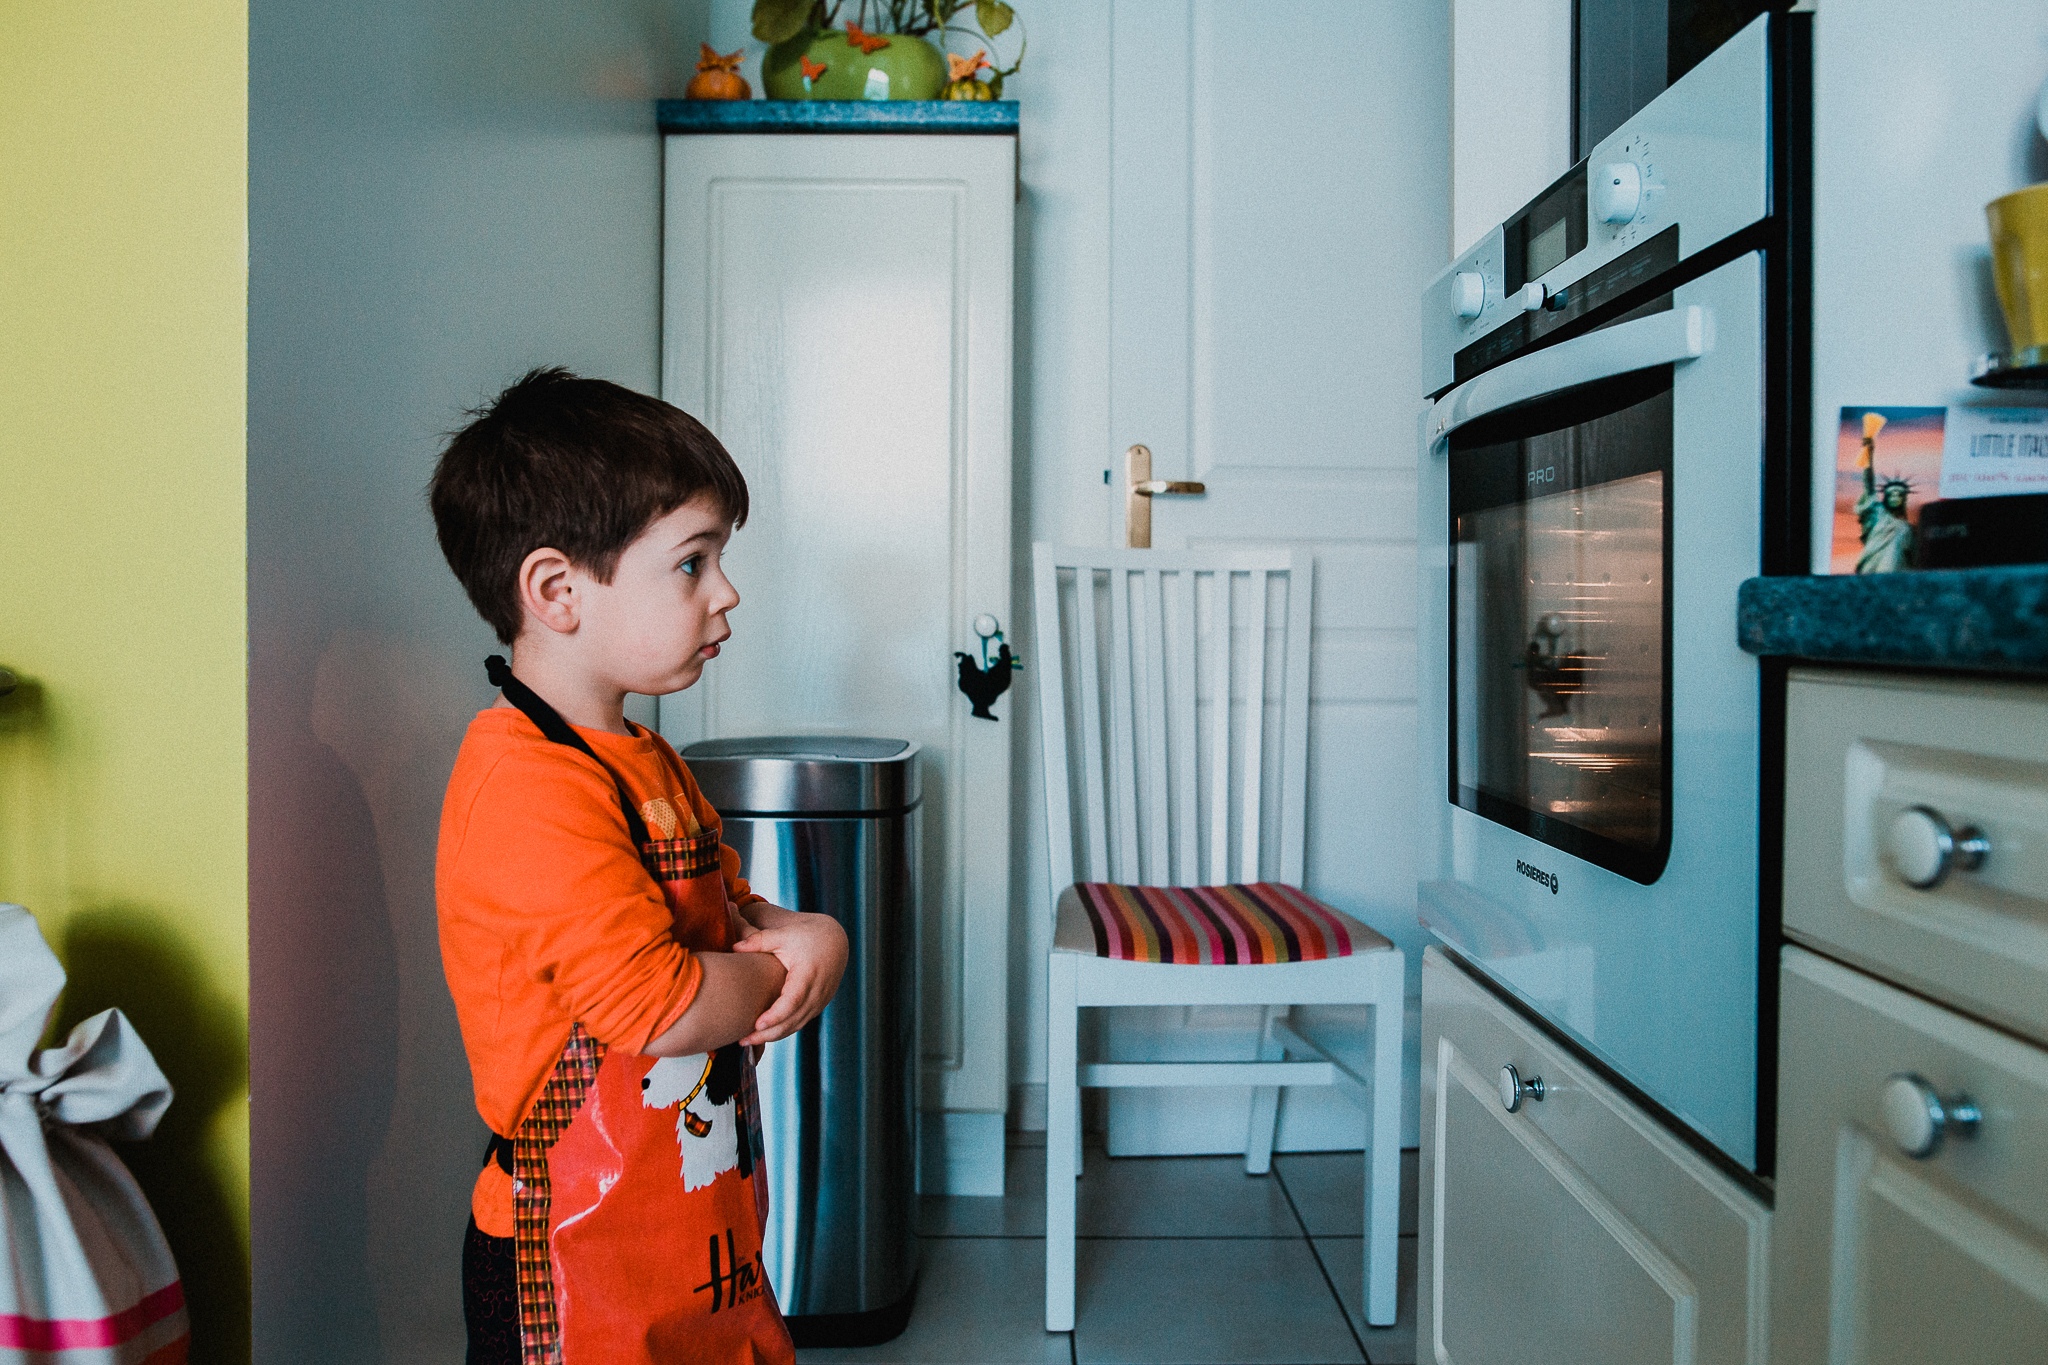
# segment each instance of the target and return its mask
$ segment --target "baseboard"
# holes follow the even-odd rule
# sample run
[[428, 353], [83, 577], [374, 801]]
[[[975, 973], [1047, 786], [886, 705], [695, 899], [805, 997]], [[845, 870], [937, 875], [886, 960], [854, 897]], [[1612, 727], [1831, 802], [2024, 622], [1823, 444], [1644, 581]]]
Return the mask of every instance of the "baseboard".
[[924, 1111], [919, 1116], [918, 1188], [921, 1193], [961, 1196], [998, 1197], [1004, 1193], [1005, 1147], [1005, 1115], [998, 1112]]

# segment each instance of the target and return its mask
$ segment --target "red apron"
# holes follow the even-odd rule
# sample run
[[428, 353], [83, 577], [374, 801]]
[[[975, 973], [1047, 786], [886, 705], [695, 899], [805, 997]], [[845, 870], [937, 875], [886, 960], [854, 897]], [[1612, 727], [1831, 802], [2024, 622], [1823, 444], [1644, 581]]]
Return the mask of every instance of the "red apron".
[[[760, 1249], [768, 1199], [752, 1059], [738, 1044], [690, 1057], [658, 1058], [609, 1050], [577, 1024], [536, 1103], [513, 1136], [515, 1258], [521, 1365], [791, 1365], [794, 1349], [764, 1272]], [[691, 837], [653, 838], [620, 784], [627, 824], [650, 874], [661, 885], [679, 930], [685, 923], [729, 925], [715, 828]], [[597, 755], [556, 713], [501, 666], [491, 678], [549, 739]], [[731, 943], [697, 945], [722, 951]]]

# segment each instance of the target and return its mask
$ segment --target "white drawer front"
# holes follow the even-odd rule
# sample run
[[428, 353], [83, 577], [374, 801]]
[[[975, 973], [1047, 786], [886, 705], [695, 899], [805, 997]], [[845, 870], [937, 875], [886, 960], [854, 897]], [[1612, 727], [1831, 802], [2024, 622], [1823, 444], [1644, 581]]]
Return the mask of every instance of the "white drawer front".
[[[1420, 1357], [1450, 1365], [1644, 1365], [1648, 1362], [1761, 1362], [1768, 1212], [1433, 949], [1424, 958], [1421, 1278], [1418, 1317]], [[1498, 1094], [1501, 1067], [1543, 1081], [1544, 1096], [1507, 1113]]]
[[[1948, 683], [1872, 675], [1794, 673], [1788, 694], [1784, 917], [1787, 933], [2033, 1036], [2048, 1039], [2048, 688], [2020, 684]], [[1894, 822], [1915, 806], [1939, 816], [1960, 838], [1968, 826], [1980, 831], [1989, 849], [1973, 870], [1956, 861], [1936, 886], [1912, 887], [1891, 843]]]
[[[1928, 1361], [2030, 1362], [2048, 1359], [2048, 1053], [1824, 958], [1789, 946], [1782, 975], [1779, 1170], [1773, 1298], [1775, 1359], [1854, 1365], [1924, 1365]], [[1972, 1137], [1947, 1137], [1933, 1154], [1914, 1159], [1899, 1148], [1886, 1124], [1880, 1098], [1890, 1076], [1913, 1073], [1952, 1103], [1966, 1095], [1984, 1114]]]

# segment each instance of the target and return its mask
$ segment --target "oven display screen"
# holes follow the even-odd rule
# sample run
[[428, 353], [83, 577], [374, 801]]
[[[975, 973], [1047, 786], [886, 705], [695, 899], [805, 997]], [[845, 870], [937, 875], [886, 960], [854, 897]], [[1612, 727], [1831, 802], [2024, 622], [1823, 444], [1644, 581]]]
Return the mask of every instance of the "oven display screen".
[[1451, 800], [1468, 809], [1647, 885], [1661, 875], [1670, 840], [1669, 538], [1672, 437], [1671, 372], [1666, 366], [1579, 391], [1457, 433], [1452, 446]]
[[1576, 166], [1505, 226], [1506, 289], [1509, 294], [1546, 274], [1585, 247], [1587, 240], [1587, 170], [1583, 164]]

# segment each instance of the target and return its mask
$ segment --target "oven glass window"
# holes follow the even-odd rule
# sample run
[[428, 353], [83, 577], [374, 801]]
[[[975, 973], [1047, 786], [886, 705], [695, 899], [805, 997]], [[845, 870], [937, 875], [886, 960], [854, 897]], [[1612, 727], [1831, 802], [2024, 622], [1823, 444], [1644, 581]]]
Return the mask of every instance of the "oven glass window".
[[1451, 798], [1456, 804], [1640, 882], [1653, 882], [1662, 872], [1670, 841], [1669, 531], [1672, 417], [1670, 368], [1661, 367], [1553, 398], [1456, 432], [1451, 447], [1452, 535]]

